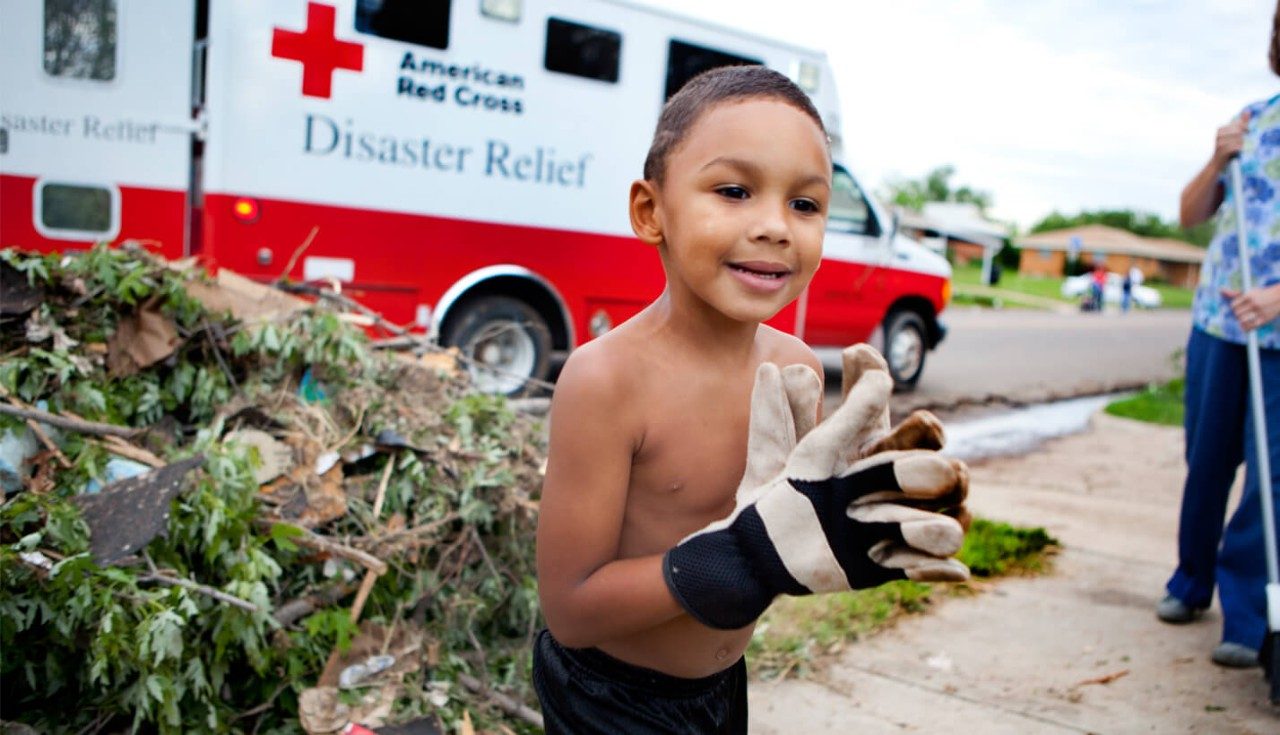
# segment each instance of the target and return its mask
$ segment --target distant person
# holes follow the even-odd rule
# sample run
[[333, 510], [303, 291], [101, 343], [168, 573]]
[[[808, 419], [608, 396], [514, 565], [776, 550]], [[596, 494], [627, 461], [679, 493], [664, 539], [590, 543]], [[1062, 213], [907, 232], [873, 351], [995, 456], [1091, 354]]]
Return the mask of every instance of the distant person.
[[[538, 592], [548, 626], [535, 640], [532, 675], [548, 733], [746, 733], [747, 675], [743, 656], [759, 617], [776, 594], [809, 594], [846, 579], [849, 585], [871, 586], [916, 570], [917, 560], [900, 561], [888, 544], [890, 523], [858, 524], [846, 515], [850, 488], [870, 472], [853, 473], [836, 489], [821, 468], [791, 483], [780, 465], [760, 466], [760, 449], [813, 425], [820, 411], [822, 366], [812, 350], [796, 338], [763, 324], [803, 293], [819, 265], [832, 185], [832, 167], [826, 130], [809, 97], [784, 75], [761, 66], [733, 66], [706, 72], [690, 81], [663, 107], [644, 167], [644, 178], [631, 184], [629, 210], [633, 230], [661, 261], [666, 278], [664, 292], [638, 315], [571, 353], [559, 378], [551, 407], [549, 451], [537, 535]], [[846, 454], [850, 438], [832, 435], [826, 422], [806, 434], [834, 453]], [[773, 433], [762, 435], [756, 418], [762, 395], [777, 412]], [[949, 580], [965, 577], [956, 560], [930, 556], [949, 570]], [[885, 487], [898, 468], [881, 464], [876, 487]], [[886, 370], [876, 376], [885, 402], [893, 385]], [[737, 505], [739, 481], [754, 492]], [[838, 410], [829, 421], [858, 414]]]
[[1104, 265], [1100, 262], [1096, 262], [1091, 273], [1091, 279], [1090, 286], [1091, 290], [1092, 308], [1102, 313], [1104, 303], [1104, 298], [1107, 275]]
[[1132, 269], [1126, 272], [1122, 282], [1122, 292], [1121, 307], [1122, 313], [1127, 313], [1130, 308], [1133, 295], [1133, 289], [1134, 285], [1132, 273]]
[[[1258, 666], [1258, 653], [1266, 635], [1265, 558], [1256, 447], [1253, 438], [1246, 357], [1246, 330], [1256, 330], [1260, 348], [1261, 376], [1266, 404], [1270, 459], [1273, 474], [1280, 470], [1280, 333], [1275, 320], [1280, 313], [1280, 246], [1275, 235], [1280, 225], [1280, 97], [1250, 103], [1234, 120], [1217, 130], [1213, 156], [1181, 193], [1181, 226], [1192, 227], [1216, 215], [1217, 228], [1206, 257], [1193, 304], [1193, 324], [1186, 351], [1185, 432], [1188, 472], [1183, 493], [1178, 540], [1179, 563], [1167, 586], [1167, 595], [1156, 608], [1159, 619], [1173, 624], [1194, 621], [1210, 604], [1216, 583], [1223, 614], [1223, 638], [1210, 657], [1217, 664], [1230, 667]], [[1225, 173], [1229, 160], [1239, 154], [1244, 176], [1249, 243], [1238, 243], [1234, 198], [1239, 192], [1227, 190]], [[1230, 489], [1241, 461], [1246, 467], [1243, 497], [1223, 532], [1223, 522]], [[1270, 62], [1273, 72], [1280, 76], [1280, 6], [1278, 2], [1271, 35]], [[1254, 289], [1241, 294], [1240, 256], [1242, 249], [1251, 259]], [[1280, 487], [1280, 473], [1272, 478], [1272, 488]]]

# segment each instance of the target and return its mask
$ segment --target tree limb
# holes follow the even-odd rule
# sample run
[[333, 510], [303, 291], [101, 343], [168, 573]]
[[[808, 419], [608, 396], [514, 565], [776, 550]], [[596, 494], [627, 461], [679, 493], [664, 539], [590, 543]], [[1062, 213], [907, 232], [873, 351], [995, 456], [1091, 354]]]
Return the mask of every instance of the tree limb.
[[25, 409], [0, 402], [0, 414], [4, 414], [48, 424], [56, 427], [80, 433], [102, 436], [118, 436], [124, 438], [128, 438], [137, 434], [141, 430], [117, 425], [68, 418], [34, 408]]
[[[379, 575], [386, 573], [388, 567], [384, 561], [368, 553], [337, 542], [333, 540], [296, 525], [285, 523], [281, 523], [299, 531], [300, 535], [290, 537], [289, 541], [318, 551], [322, 551], [355, 562]], [[259, 526], [268, 529], [277, 522], [263, 519], [258, 521]]]
[[469, 690], [486, 698], [504, 712], [518, 718], [539, 728], [544, 728], [543, 716], [528, 706], [492, 689], [487, 688], [478, 680], [465, 673], [458, 673], [458, 681]]

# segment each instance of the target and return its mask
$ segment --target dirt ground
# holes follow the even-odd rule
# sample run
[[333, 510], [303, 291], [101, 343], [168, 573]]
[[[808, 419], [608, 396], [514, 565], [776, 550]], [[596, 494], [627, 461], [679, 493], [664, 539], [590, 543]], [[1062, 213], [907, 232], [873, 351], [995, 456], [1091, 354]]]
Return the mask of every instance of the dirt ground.
[[775, 682], [753, 682], [750, 689], [751, 731], [760, 735], [935, 732], [1020, 733], [1280, 733], [1280, 708], [1270, 707], [1261, 670], [1224, 670], [1207, 658], [1220, 636], [1221, 616], [1216, 606], [1195, 624], [1175, 627], [1158, 622], [1153, 613], [1175, 559], [1175, 538], [1183, 472], [1182, 431], [1097, 414], [1087, 432], [1051, 441], [1030, 454], [972, 464], [971, 505], [976, 515], [1028, 526], [1043, 526], [1063, 544], [1051, 573], [1039, 577], [999, 579], [976, 596], [948, 598], [927, 612], [851, 646], [811, 677]]

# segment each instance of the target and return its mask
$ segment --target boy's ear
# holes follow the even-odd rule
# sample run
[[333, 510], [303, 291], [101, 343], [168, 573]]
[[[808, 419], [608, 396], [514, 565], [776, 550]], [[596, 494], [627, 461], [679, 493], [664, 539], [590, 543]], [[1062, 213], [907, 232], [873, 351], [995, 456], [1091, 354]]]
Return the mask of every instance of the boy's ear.
[[663, 241], [663, 230], [656, 189], [653, 182], [643, 179], [632, 182], [629, 197], [629, 212], [632, 228], [639, 239], [647, 244], [657, 246]]

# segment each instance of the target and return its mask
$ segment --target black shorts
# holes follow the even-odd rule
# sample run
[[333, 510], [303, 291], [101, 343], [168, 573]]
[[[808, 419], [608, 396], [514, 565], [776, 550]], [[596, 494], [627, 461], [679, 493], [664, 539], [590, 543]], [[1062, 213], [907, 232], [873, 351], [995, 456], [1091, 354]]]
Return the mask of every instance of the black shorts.
[[745, 660], [741, 659], [724, 671], [698, 679], [676, 677], [621, 661], [593, 648], [573, 649], [562, 647], [547, 630], [542, 630], [535, 641], [533, 657], [533, 683], [540, 701], [547, 735], [634, 735], [684, 733], [690, 734], [719, 733], [737, 735], [747, 733], [747, 680]]

